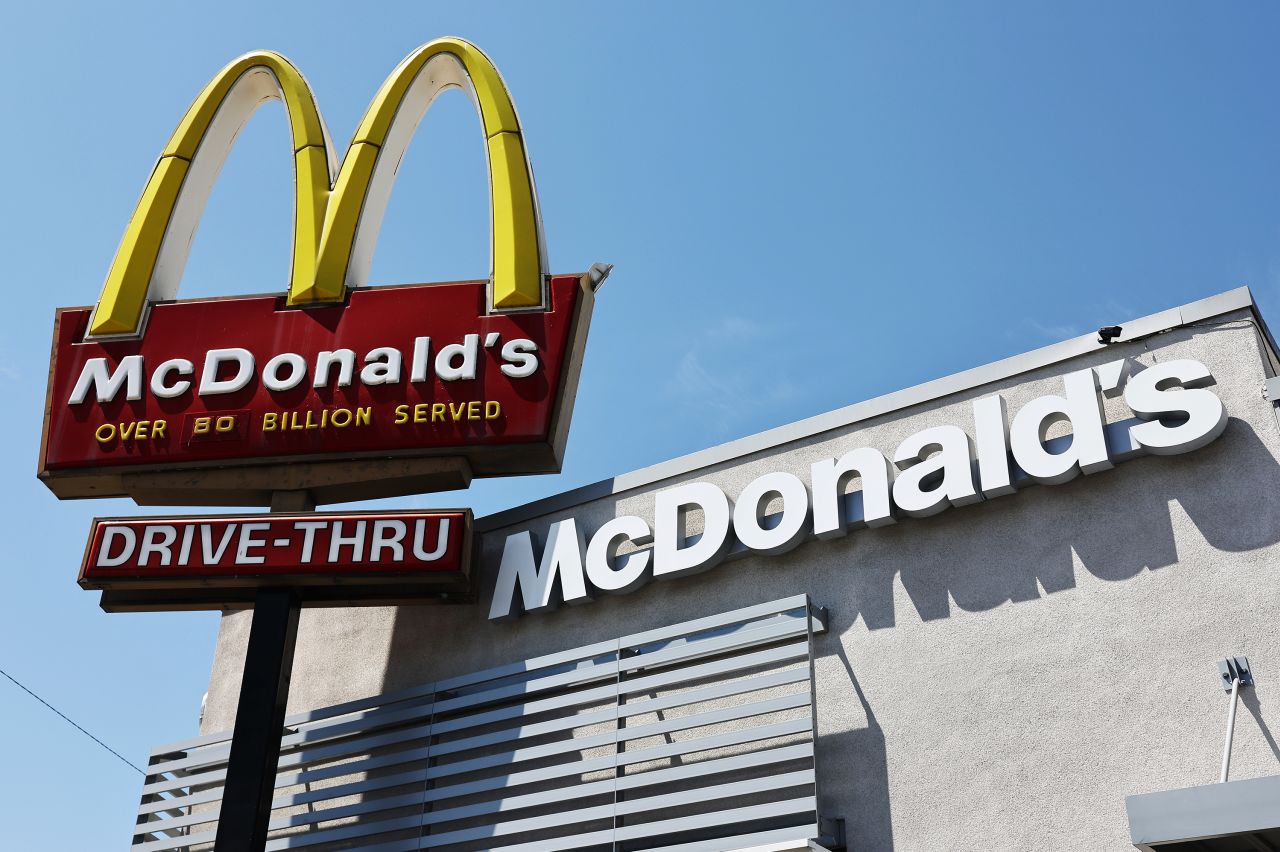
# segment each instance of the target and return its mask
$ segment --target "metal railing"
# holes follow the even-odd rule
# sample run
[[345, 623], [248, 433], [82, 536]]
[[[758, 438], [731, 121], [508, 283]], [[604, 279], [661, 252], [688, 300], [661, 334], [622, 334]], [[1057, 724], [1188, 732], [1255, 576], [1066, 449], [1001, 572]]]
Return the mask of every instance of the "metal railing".
[[[820, 838], [816, 788], [813, 635], [825, 629], [825, 613], [798, 596], [297, 715], [287, 719], [273, 801], [269, 850], [501, 850], [507, 852], [582, 850], [717, 852]], [[155, 749], [149, 762], [132, 848], [136, 852], [212, 848], [231, 735], [222, 732]]]

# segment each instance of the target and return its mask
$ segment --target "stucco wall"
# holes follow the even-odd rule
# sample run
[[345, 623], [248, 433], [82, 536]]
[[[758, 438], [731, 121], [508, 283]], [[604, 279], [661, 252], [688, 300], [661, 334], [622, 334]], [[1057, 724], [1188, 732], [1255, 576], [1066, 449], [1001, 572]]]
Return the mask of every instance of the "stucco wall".
[[[1280, 728], [1280, 637], [1275, 630], [1280, 549], [1280, 428], [1262, 389], [1265, 377], [1259, 334], [1246, 311], [1079, 358], [662, 483], [486, 534], [481, 542], [481, 601], [475, 606], [305, 611], [297, 646], [290, 712], [306, 709], [806, 591], [831, 613], [830, 631], [818, 639], [819, 767], [824, 816], [844, 817], [852, 850], [1130, 850], [1124, 796], [1216, 780], [1228, 699], [1216, 684], [1215, 660], [1229, 654], [1247, 654], [1256, 669], [1257, 689], [1244, 692], [1232, 768], [1233, 779], [1280, 773], [1280, 749], [1269, 728]], [[907, 435], [944, 422], [972, 430], [971, 399], [1001, 391], [1012, 411], [1039, 395], [1062, 392], [1061, 374], [1125, 355], [1148, 364], [1183, 356], [1209, 365], [1232, 421], [1216, 443], [1181, 457], [1142, 457], [1060, 486], [1033, 486], [997, 499], [801, 547], [784, 556], [743, 558], [696, 577], [653, 583], [635, 592], [500, 625], [487, 621], [488, 601], [505, 535], [523, 528], [542, 533], [552, 521], [572, 515], [589, 531], [620, 513], [652, 518], [654, 491], [683, 481], [708, 480], [733, 495], [758, 474], [779, 469], [806, 477], [810, 463], [864, 445], [891, 452]], [[227, 729], [232, 721], [249, 618], [238, 613], [223, 618], [203, 729]], [[1109, 421], [1131, 416], [1119, 399], [1107, 402]]]

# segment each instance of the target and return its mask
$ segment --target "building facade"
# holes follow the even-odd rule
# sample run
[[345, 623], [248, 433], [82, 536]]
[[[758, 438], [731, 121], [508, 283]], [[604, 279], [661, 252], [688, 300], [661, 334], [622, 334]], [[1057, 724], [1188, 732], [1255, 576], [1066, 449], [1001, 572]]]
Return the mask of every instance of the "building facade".
[[[1280, 687], [1276, 579], [1280, 556], [1280, 426], [1267, 386], [1280, 361], [1251, 296], [1243, 288], [1127, 323], [1110, 343], [1087, 335], [476, 520], [476, 601], [456, 605], [304, 610], [297, 641], [289, 713], [297, 714], [435, 683], [434, 702], [459, 694], [440, 685], [454, 678], [605, 643], [805, 595], [823, 623], [811, 627], [813, 739], [820, 837], [854, 850], [1101, 850], [1134, 848], [1126, 797], [1213, 783], [1218, 779], [1229, 699], [1217, 682], [1216, 660], [1243, 654], [1256, 669], [1254, 685], [1242, 689], [1232, 748], [1231, 779], [1260, 779], [1280, 773], [1275, 690]], [[233, 723], [250, 617], [239, 611], [222, 619], [201, 734], [229, 730]], [[1148, 396], [1180, 385], [1221, 401], [1226, 428], [1207, 422], [1197, 435], [1176, 435], [1213, 411], [1142, 412], [1141, 376], [1167, 368], [1173, 377], [1149, 383]], [[564, 846], [535, 828], [472, 842], [472, 848], [607, 848], [611, 845]], [[832, 463], [866, 447], [893, 463], [887, 474], [864, 464], [846, 477]], [[661, 766], [685, 765], [743, 749], [709, 740], [698, 754], [662, 758]], [[733, 717], [731, 695], [702, 708], [730, 731], [753, 722]], [[1016, 446], [1044, 428], [1044, 470], [1028, 473], [1035, 450]], [[1080, 376], [1089, 380], [1102, 421], [1092, 434]], [[968, 435], [965, 471], [952, 466], [953, 435]], [[548, 820], [571, 807], [530, 801], [528, 813]], [[678, 743], [707, 731], [674, 727], [654, 742]], [[731, 529], [720, 532], [716, 493], [731, 499]], [[604, 524], [624, 516], [644, 521], [610, 528], [618, 537], [594, 542]], [[683, 849], [727, 849], [692, 831]], [[703, 495], [703, 504], [664, 505], [671, 493]], [[764, 701], [786, 695], [779, 677], [761, 686]], [[333, 825], [359, 825], [359, 810], [335, 815]], [[1003, 484], [991, 454], [1013, 459]], [[602, 586], [602, 566], [617, 573], [617, 590]], [[659, 710], [634, 722], [649, 725], [668, 718]], [[796, 481], [808, 487], [804, 498], [785, 492]], [[754, 803], [755, 787], [740, 790], [740, 803]], [[714, 489], [678, 491], [695, 482]]]

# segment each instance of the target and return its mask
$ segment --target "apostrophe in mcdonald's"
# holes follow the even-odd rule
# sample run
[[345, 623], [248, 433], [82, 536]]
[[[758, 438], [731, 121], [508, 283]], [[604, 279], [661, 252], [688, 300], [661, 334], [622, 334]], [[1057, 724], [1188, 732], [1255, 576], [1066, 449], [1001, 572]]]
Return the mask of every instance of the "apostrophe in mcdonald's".
[[[307, 80], [285, 57], [267, 50], [245, 54], [219, 71], [197, 96], [163, 149], [127, 227], [95, 307], [58, 310], [39, 476], [59, 497], [130, 496], [143, 503], [266, 503], [282, 482], [326, 502], [463, 487], [474, 477], [559, 471], [595, 288], [604, 272], [550, 276], [532, 173], [516, 109], [499, 71], [482, 51], [462, 39], [443, 37], [405, 57], [377, 91], [340, 162]], [[423, 115], [440, 92], [451, 87], [466, 92], [479, 112], [488, 161], [492, 251], [489, 277], [468, 282], [366, 287], [370, 264], [397, 167]], [[296, 184], [291, 273], [275, 295], [176, 301], [188, 250], [214, 181], [240, 129], [266, 100], [281, 100], [289, 122]], [[98, 430], [125, 420], [165, 423], [180, 434], [137, 453], [110, 452], [122, 439], [100, 440]], [[444, 398], [454, 403], [449, 423], [398, 424], [399, 412], [429, 411]], [[313, 310], [328, 312], [322, 324], [308, 321]]]

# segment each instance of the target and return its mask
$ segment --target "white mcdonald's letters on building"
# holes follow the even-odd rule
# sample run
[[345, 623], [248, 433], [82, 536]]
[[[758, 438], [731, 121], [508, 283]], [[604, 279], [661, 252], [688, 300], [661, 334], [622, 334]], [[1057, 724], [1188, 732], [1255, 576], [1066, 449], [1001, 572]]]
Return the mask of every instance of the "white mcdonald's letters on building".
[[[1194, 451], [1218, 438], [1229, 420], [1221, 399], [1205, 386], [1215, 381], [1205, 364], [1192, 360], [1173, 360], [1130, 373], [1141, 365], [1124, 359], [1063, 376], [1063, 393], [1043, 396], [1028, 402], [1010, 418], [1005, 398], [994, 394], [972, 402], [974, 435], [955, 425], [932, 426], [909, 437], [889, 457], [876, 448], [858, 447], [812, 464], [808, 482], [788, 472], [769, 472], [748, 483], [733, 501], [719, 486], [704, 481], [682, 484], [656, 494], [652, 522], [630, 514], [607, 521], [588, 537], [574, 517], [551, 524], [539, 555], [532, 533], [524, 530], [506, 538], [489, 618], [493, 620], [589, 600], [597, 593], [629, 593], [652, 579], [672, 578], [706, 571], [732, 555], [785, 553], [810, 538], [834, 538], [858, 528], [888, 525], [903, 517], [921, 517], [1012, 492], [1028, 484], [1057, 484], [1112, 468], [1114, 463], [1143, 454], [1172, 455]], [[1135, 417], [1110, 424], [1104, 418], [1102, 396], [1120, 394]], [[1047, 439], [1048, 430], [1062, 422], [1070, 425], [1070, 434]], [[701, 515], [701, 531], [686, 530], [686, 518], [695, 512]], [[846, 482], [855, 474], [861, 478], [862, 490], [846, 495]]]

